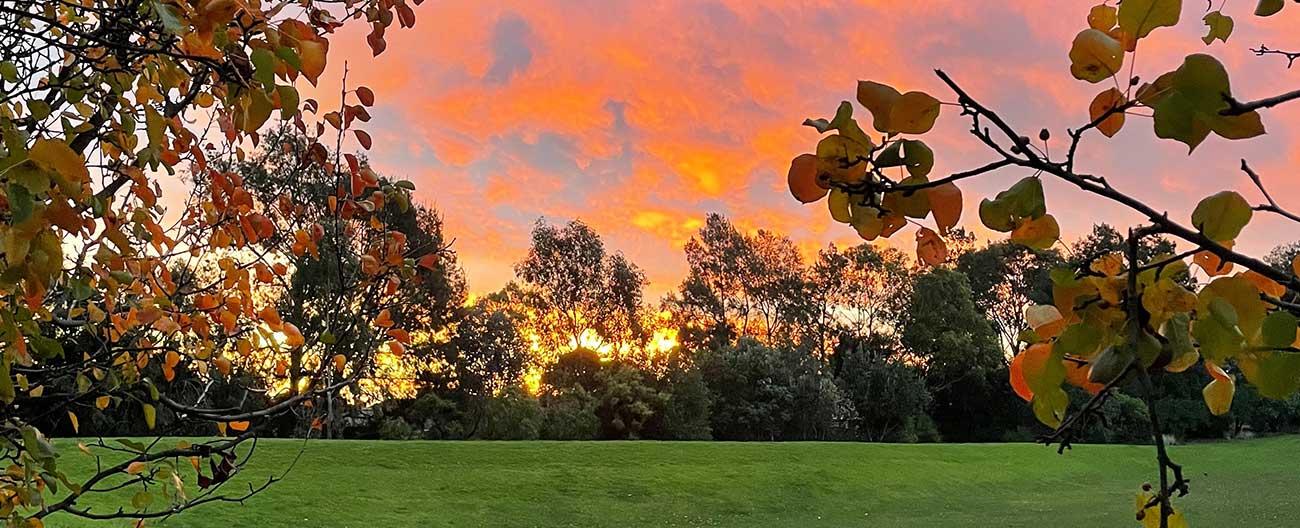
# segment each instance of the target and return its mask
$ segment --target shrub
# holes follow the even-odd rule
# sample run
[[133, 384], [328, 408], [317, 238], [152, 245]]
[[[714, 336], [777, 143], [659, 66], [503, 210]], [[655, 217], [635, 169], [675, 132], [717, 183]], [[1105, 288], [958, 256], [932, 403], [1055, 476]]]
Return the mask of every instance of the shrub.
[[404, 440], [414, 438], [416, 434], [414, 428], [408, 423], [400, 417], [387, 417], [381, 423], [378, 432], [380, 439], [389, 440]]
[[521, 387], [514, 385], [506, 388], [501, 394], [489, 398], [484, 405], [483, 417], [478, 430], [478, 438], [490, 440], [534, 440], [540, 438], [543, 420], [542, 409], [537, 399], [530, 395]]
[[595, 439], [598, 432], [600, 423], [595, 412], [596, 400], [582, 388], [575, 389], [545, 396], [542, 402], [542, 423], [540, 433], [541, 438], [551, 440], [588, 440]]

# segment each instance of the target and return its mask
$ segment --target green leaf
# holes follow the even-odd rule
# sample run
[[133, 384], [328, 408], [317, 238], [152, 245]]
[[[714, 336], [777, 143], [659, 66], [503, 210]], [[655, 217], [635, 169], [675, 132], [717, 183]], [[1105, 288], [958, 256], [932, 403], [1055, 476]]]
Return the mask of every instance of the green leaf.
[[1069, 397], [1062, 389], [1057, 387], [1041, 392], [1035, 391], [1032, 404], [1033, 411], [1038, 420], [1049, 427], [1055, 428], [1060, 426], [1069, 403]]
[[19, 224], [31, 217], [34, 207], [34, 200], [29, 190], [24, 186], [11, 181], [7, 187], [7, 199], [11, 213], [11, 224]]
[[40, 357], [44, 359], [63, 357], [64, 351], [61, 343], [56, 339], [40, 335], [29, 336], [29, 341], [34, 352]]
[[132, 496], [131, 501], [132, 506], [138, 510], [144, 510], [152, 501], [153, 497], [148, 491], [139, 491]]
[[1259, 0], [1254, 14], [1261, 17], [1269, 17], [1281, 11], [1284, 7], [1284, 0]]
[[1119, 27], [1127, 33], [1138, 38], [1145, 37], [1158, 27], [1174, 26], [1178, 23], [1182, 6], [1182, 0], [1126, 0], [1119, 5], [1118, 20]]
[[1229, 107], [1225, 97], [1231, 95], [1229, 77], [1223, 65], [1211, 55], [1194, 54], [1186, 57], [1183, 63], [1177, 70], [1158, 79], [1156, 83], [1164, 95], [1144, 98], [1141, 89], [1138, 97], [1145, 102], [1149, 100], [1154, 112], [1154, 126], [1157, 137], [1176, 140], [1188, 145], [1190, 153], [1212, 132], [1228, 139], [1244, 139], [1264, 134], [1265, 130], [1258, 113], [1254, 111], [1234, 116], [1223, 116], [1219, 112]]
[[1215, 11], [1207, 14], [1203, 17], [1203, 21], [1208, 28], [1208, 32], [1206, 36], [1202, 38], [1206, 45], [1211, 44], [1216, 38], [1226, 43], [1234, 28], [1234, 20], [1229, 16], [1224, 15], [1221, 11]]
[[1070, 66], [1071, 73], [1075, 78], [1093, 83], [1097, 83], [1110, 78], [1121, 70], [1123, 63], [1124, 51], [1120, 42], [1109, 35], [1096, 29], [1088, 28], [1077, 34], [1073, 41], [1069, 52]]
[[1239, 194], [1233, 191], [1221, 191], [1200, 201], [1191, 216], [1193, 225], [1205, 235], [1215, 241], [1224, 241], [1235, 240], [1253, 216], [1253, 211], [1249, 203]]
[[299, 100], [299, 93], [293, 86], [287, 85], [283, 85], [275, 87], [280, 97], [281, 117], [286, 120], [290, 119], [294, 113], [298, 112]]
[[254, 48], [250, 56], [250, 60], [254, 68], [253, 78], [261, 84], [264, 90], [271, 90], [274, 86], [275, 64], [275, 56], [271, 51], [264, 48]]
[[288, 46], [281, 46], [275, 50], [275, 55], [287, 64], [297, 70], [301, 70], [301, 59], [293, 48]]
[[18, 72], [15, 64], [11, 61], [0, 62], [0, 77], [9, 82], [14, 83], [18, 82]]
[[152, 0], [151, 3], [154, 11], [166, 30], [174, 35], [181, 35], [186, 29], [186, 25], [182, 21], [178, 9], [174, 6], [163, 2], [159, 0]]
[[1261, 330], [1262, 343], [1268, 347], [1278, 349], [1290, 347], [1296, 341], [1297, 327], [1300, 322], [1294, 315], [1284, 311], [1275, 311], [1266, 316], [1262, 323]]
[[1087, 322], [1081, 322], [1067, 327], [1056, 340], [1055, 349], [1067, 355], [1085, 358], [1091, 358], [1096, 354], [1102, 342], [1103, 334], [1095, 325]]
[[1198, 316], [1192, 327], [1192, 335], [1200, 346], [1202, 356], [1212, 361], [1219, 362], [1237, 355], [1242, 349], [1245, 343], [1244, 337], [1236, 324], [1236, 313], [1231, 304], [1220, 298], [1214, 298], [1209, 305], [1209, 313]]
[[1239, 357], [1237, 362], [1246, 378], [1258, 391], [1262, 396], [1273, 399], [1285, 399], [1295, 392], [1300, 386], [1300, 354], [1271, 352], [1265, 352]]
[[888, 167], [905, 166], [911, 176], [927, 176], [934, 167], [934, 153], [923, 141], [917, 140], [903, 139], [894, 142], [884, 149], [875, 157], [874, 164], [878, 167]]
[[142, 404], [142, 409], [147, 427], [152, 430], [156, 427], [156, 410], [154, 405], [145, 403], [147, 404]]
[[0, 402], [7, 404], [11, 404], [16, 398], [16, 394], [10, 366], [10, 360], [7, 355], [0, 353]]

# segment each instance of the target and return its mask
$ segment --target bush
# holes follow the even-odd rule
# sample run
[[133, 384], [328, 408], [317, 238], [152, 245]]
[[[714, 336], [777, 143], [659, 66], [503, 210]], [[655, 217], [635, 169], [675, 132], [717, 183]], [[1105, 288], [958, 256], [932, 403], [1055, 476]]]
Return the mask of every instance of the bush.
[[543, 422], [542, 409], [537, 399], [528, 394], [522, 387], [515, 385], [506, 388], [501, 394], [489, 398], [484, 405], [483, 417], [478, 432], [478, 437], [487, 440], [534, 440], [540, 438]]
[[540, 433], [541, 438], [549, 440], [591, 440], [596, 438], [600, 424], [595, 411], [596, 407], [596, 400], [582, 388], [576, 388], [559, 393], [546, 395], [542, 402], [542, 423]]
[[1152, 442], [1150, 415], [1145, 402], [1122, 392], [1116, 391], [1110, 396], [1101, 408], [1107, 424], [1105, 440], [1110, 443], [1145, 444]]
[[666, 397], [655, 437], [670, 440], [712, 440], [710, 421], [711, 402], [708, 388], [697, 368], [678, 365], [671, 365], [663, 379], [664, 391]]
[[414, 428], [404, 420], [398, 417], [389, 417], [382, 420], [378, 432], [380, 439], [387, 440], [402, 440], [411, 439], [416, 436]]

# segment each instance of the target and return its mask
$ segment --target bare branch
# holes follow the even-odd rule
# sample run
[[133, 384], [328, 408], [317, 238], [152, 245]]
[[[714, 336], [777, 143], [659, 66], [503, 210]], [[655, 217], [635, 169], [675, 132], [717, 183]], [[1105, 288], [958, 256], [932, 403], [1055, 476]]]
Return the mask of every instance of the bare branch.
[[1224, 98], [1227, 102], [1229, 107], [1219, 112], [1222, 116], [1232, 116], [1239, 115], [1263, 108], [1270, 108], [1286, 102], [1300, 98], [1300, 89], [1275, 96], [1247, 102], [1242, 102], [1229, 95], [1225, 94]]
[[1250, 167], [1245, 159], [1241, 159], [1241, 170], [1247, 174], [1247, 175], [1261, 192], [1267, 201], [1267, 205], [1262, 205], [1254, 207], [1255, 210], [1275, 213], [1296, 222], [1300, 222], [1300, 217], [1280, 207], [1263, 185], [1261, 177]]

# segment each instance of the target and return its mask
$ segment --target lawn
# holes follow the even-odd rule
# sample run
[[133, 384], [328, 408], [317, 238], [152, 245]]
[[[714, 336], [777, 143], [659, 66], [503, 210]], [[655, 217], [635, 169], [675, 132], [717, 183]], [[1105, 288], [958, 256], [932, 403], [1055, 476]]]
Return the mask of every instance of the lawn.
[[[177, 527], [640, 527], [734, 526], [739, 527], [1076, 527], [1133, 526], [1133, 493], [1143, 481], [1152, 479], [1153, 449], [1139, 446], [1080, 446], [1060, 457], [1050, 448], [1029, 444], [969, 445], [887, 445], [842, 443], [470, 442], [311, 441], [288, 478], [245, 504], [208, 506], [173, 518], [160, 526]], [[1300, 526], [1300, 437], [1173, 447], [1172, 455], [1186, 466], [1193, 493], [1182, 501], [1194, 526]], [[253, 467], [239, 478], [253, 481], [291, 463], [303, 443], [273, 439], [262, 444]], [[55, 515], [46, 526], [127, 526], [127, 522], [82, 523]], [[68, 462], [87, 459], [67, 449]]]

